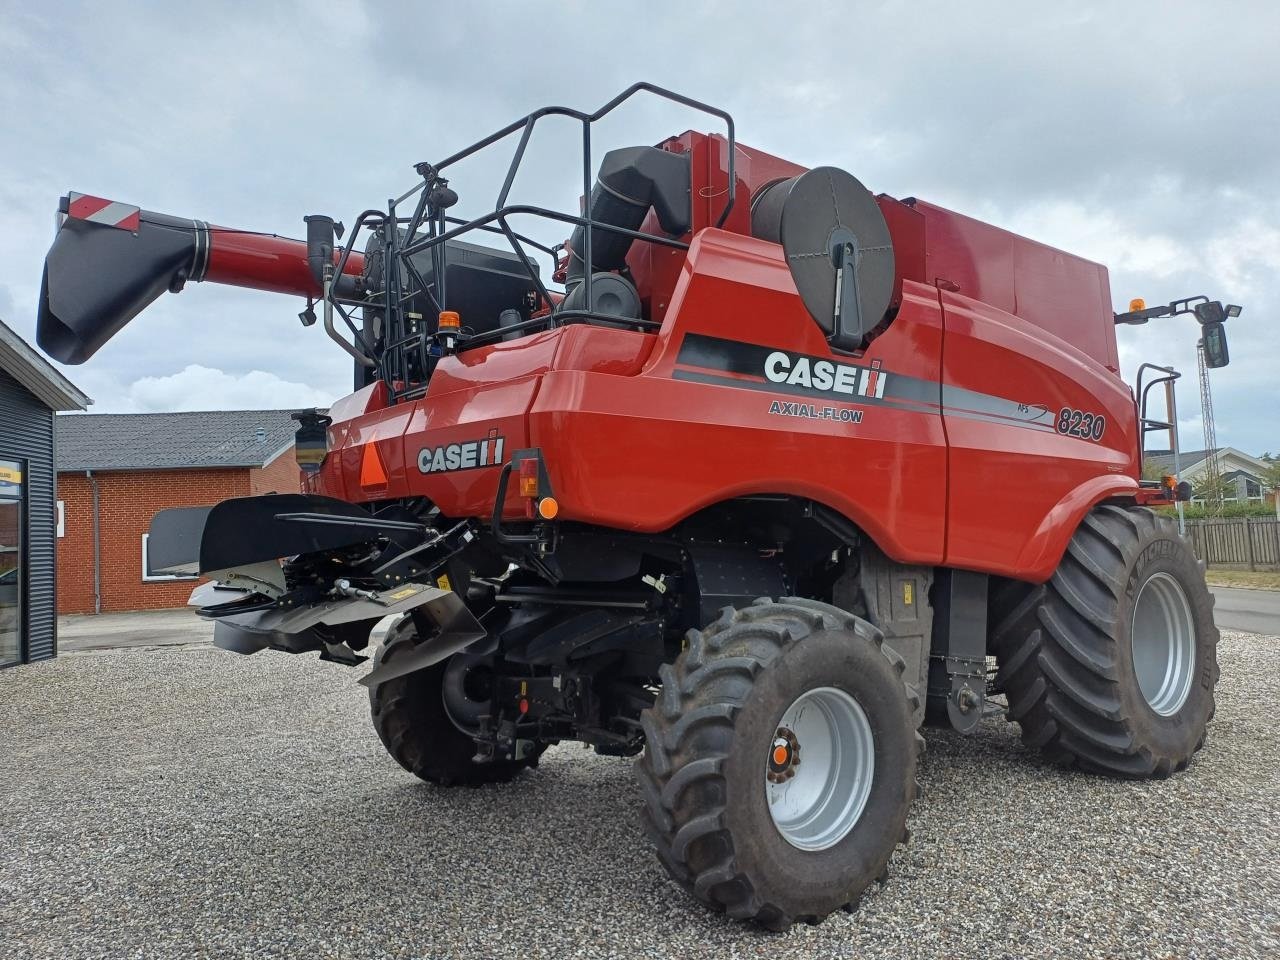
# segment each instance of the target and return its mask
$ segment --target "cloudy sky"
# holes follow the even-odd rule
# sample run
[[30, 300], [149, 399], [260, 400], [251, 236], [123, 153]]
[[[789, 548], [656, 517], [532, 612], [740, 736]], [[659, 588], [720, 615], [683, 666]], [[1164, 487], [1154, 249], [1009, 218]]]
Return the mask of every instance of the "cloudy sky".
[[[1280, 446], [1280, 124], [1280, 5], [1269, 3], [803, 3], [514, 3], [208, 2], [201, 4], [0, 0], [0, 318], [32, 339], [40, 274], [58, 196], [72, 189], [227, 225], [301, 236], [303, 214], [323, 211], [345, 220], [412, 185], [414, 161], [441, 157], [542, 104], [594, 108], [635, 80], [649, 79], [729, 109], [743, 141], [802, 163], [844, 166], [876, 191], [928, 199], [1107, 263], [1117, 306], [1143, 295], [1150, 304], [1201, 293], [1246, 306], [1229, 324], [1233, 364], [1213, 375], [1219, 441], [1257, 454]], [[276, 296], [204, 284], [161, 299], [88, 363], [65, 371], [107, 411], [326, 404], [349, 389], [349, 364], [318, 328], [300, 329], [297, 303]], [[1200, 447], [1194, 321], [1185, 317], [1119, 331], [1124, 374], [1146, 359], [1182, 369], [1183, 447]], [[552, 127], [536, 145], [516, 194], [565, 208], [576, 198], [573, 129]], [[599, 147], [649, 141], [699, 123], [677, 112], [646, 105], [601, 132]], [[495, 189], [493, 164], [479, 163], [454, 177], [464, 212], [483, 213]]]

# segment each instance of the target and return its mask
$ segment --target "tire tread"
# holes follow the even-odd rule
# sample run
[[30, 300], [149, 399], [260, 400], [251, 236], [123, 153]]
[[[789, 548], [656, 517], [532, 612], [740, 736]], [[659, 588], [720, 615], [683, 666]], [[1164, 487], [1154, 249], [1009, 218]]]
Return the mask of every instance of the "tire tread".
[[[661, 863], [676, 882], [704, 903], [736, 919], [751, 920], [772, 930], [786, 930], [794, 921], [821, 922], [823, 915], [790, 916], [777, 904], [765, 902], [735, 859], [732, 838], [725, 824], [725, 764], [735, 724], [757, 675], [791, 646], [819, 630], [845, 630], [876, 646], [900, 676], [905, 665], [873, 627], [851, 614], [821, 602], [797, 598], [775, 601], [764, 599], [742, 609], [725, 608], [718, 619], [702, 631], [690, 631], [682, 656], [659, 672], [664, 686], [656, 706], [642, 717], [648, 747], [635, 764], [645, 808], [643, 820]], [[912, 775], [908, 805], [919, 791]], [[707, 749], [706, 742], [722, 743], [723, 750]], [[705, 735], [713, 728], [721, 730], [718, 738]], [[904, 696], [918, 695], [904, 683]], [[917, 758], [924, 740], [916, 735]], [[699, 736], [701, 747], [691, 741]]]
[[[1161, 777], [1185, 766], [1204, 741], [1204, 736], [1187, 755], [1157, 756], [1138, 740], [1131, 718], [1125, 716], [1121, 688], [1125, 673], [1117, 659], [1114, 637], [1126, 576], [1148, 539], [1159, 532], [1179, 538], [1171, 521], [1147, 509], [1104, 504], [1087, 514], [1069, 545], [1060, 566], [1046, 585], [1004, 581], [993, 589], [991, 606], [992, 646], [998, 662], [997, 685], [1007, 693], [1009, 719], [1020, 723], [1023, 742], [1060, 763], [1127, 778]], [[1218, 668], [1214, 660], [1212, 680], [1216, 682]], [[1107, 608], [1097, 609], [1100, 597]]]

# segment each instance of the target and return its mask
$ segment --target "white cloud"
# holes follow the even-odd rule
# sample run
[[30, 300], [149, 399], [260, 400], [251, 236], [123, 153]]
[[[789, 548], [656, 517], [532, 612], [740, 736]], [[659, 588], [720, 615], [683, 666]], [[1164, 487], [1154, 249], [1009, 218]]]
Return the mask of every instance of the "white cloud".
[[218, 409], [270, 409], [327, 406], [335, 399], [330, 392], [304, 384], [286, 381], [271, 373], [255, 370], [239, 375], [229, 374], [221, 370], [193, 364], [174, 374], [157, 377], [143, 377], [121, 390], [105, 394], [93, 407], [93, 412], [151, 412]]
[[1272, 282], [1280, 266], [1280, 229], [1256, 218], [1250, 218], [1215, 236], [1208, 246], [1208, 264], [1211, 272], [1222, 278], [1234, 295], [1243, 299], [1254, 296], [1262, 286]]
[[[303, 213], [325, 212], [346, 219], [411, 185], [413, 161], [439, 158], [544, 103], [594, 108], [637, 79], [651, 79], [733, 112], [743, 142], [800, 163], [842, 165], [875, 190], [937, 202], [1108, 264], [1118, 304], [1140, 294], [1152, 303], [1202, 293], [1246, 305], [1231, 327], [1233, 363], [1214, 378], [1219, 437], [1246, 450], [1275, 449], [1277, 341], [1270, 322], [1280, 302], [1280, 126], [1258, 119], [1280, 114], [1279, 5], [1243, 4], [1229, 16], [1205, 4], [1036, 6], [1007, 0], [977, 6], [935, 3], [815, 4], [810, 16], [777, 18], [775, 3], [652, 5], [628, 21], [620, 48], [617, 11], [602, 4], [504, 4], [499, 16], [482, 4], [314, 0], [246, 7], [235, 16], [175, 17], [161, 0], [126, 0], [108, 7], [70, 0], [34, 5], [0, 1], [5, 23], [0, 32], [0, 115], [16, 149], [0, 152], [0, 260], [4, 319], [30, 339], [56, 197], [71, 188], [232, 226], [300, 235]], [[316, 330], [300, 332], [294, 316], [303, 304], [263, 293], [193, 284], [180, 297], [164, 296], [88, 363], [65, 372], [105, 409], [330, 402], [350, 389], [350, 361]], [[574, 129], [549, 123], [536, 134], [512, 199], [569, 209], [580, 192]], [[1120, 330], [1123, 367], [1129, 379], [1142, 359], [1175, 365], [1186, 374], [1178, 392], [1184, 414], [1196, 408], [1194, 320], [1183, 319]], [[707, 120], [637, 101], [606, 121], [597, 148], [649, 141]], [[456, 170], [461, 214], [487, 213], [514, 142]], [[530, 45], [573, 36], [578, 63], [570, 83], [562, 71], [527, 69]], [[768, 51], [768, 70], [742, 69], [742, 50]], [[1188, 69], [1221, 49], [1231, 51], [1227, 69]], [[697, 58], [672, 37], [714, 37]], [[319, 64], [339, 78], [319, 90], [306, 66]], [[858, 38], [909, 35], [910, 45], [863, 42]], [[530, 221], [518, 225], [542, 239], [561, 240]], [[1136, 35], [1160, 57], [1133, 55]], [[195, 362], [210, 373], [173, 372]]]
[[1114, 211], [1087, 207], [1077, 201], [1053, 200], [1026, 206], [1015, 213], [1007, 226], [1016, 232], [1107, 265], [1110, 270], [1138, 273], [1164, 278], [1196, 268], [1199, 259], [1188, 245], [1161, 233], [1144, 230], [1123, 220]]

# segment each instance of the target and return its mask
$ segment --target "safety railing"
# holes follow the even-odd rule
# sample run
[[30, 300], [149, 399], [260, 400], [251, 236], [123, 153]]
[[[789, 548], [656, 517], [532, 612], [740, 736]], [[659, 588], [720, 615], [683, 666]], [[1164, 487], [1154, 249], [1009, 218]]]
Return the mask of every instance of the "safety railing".
[[[406, 351], [417, 350], [420, 369], [427, 370], [432, 359], [426, 336], [421, 330], [411, 334], [402, 314], [405, 304], [418, 295], [425, 296], [436, 314], [449, 308], [446, 275], [448, 241], [476, 231], [503, 236], [524, 268], [546, 313], [468, 338], [468, 348], [494, 342], [511, 334], [581, 322], [655, 330], [659, 324], [641, 319], [625, 319], [584, 309], [553, 309], [554, 300], [528, 250], [533, 249], [550, 256], [554, 272], [557, 250], [513, 230], [510, 220], [524, 214], [583, 228], [583, 250], [573, 252], [586, 266], [582, 280], [584, 304], [591, 305], [593, 232], [601, 230], [660, 246], [688, 250], [688, 244], [672, 238], [621, 227], [593, 219], [587, 203], [584, 216], [534, 205], [509, 203], [510, 195], [537, 123], [547, 117], [565, 117], [581, 123], [583, 197], [590, 198], [595, 176], [592, 141], [592, 126], [639, 94], [650, 94], [722, 120], [727, 142], [727, 186], [724, 203], [714, 223], [723, 226], [736, 202], [735, 135], [733, 118], [726, 111], [643, 81], [630, 87], [592, 113], [555, 105], [541, 108], [434, 164], [423, 162], [415, 167], [423, 181], [389, 202], [387, 211], [368, 210], [361, 214], [340, 254], [336, 275], [341, 276], [362, 228], [382, 230], [384, 262], [400, 269], [387, 268], [383, 292], [377, 298], [351, 298], [332, 292], [330, 300], [350, 330], [354, 341], [369, 357], [394, 394], [402, 396], [425, 387], [406, 384]], [[452, 166], [518, 134], [518, 139], [492, 211], [467, 221], [445, 213], [456, 199], [444, 174]], [[347, 309], [372, 308], [383, 310], [386, 326], [381, 350], [374, 350], [367, 331], [358, 326]], [[410, 258], [427, 251], [431, 255], [432, 281], [428, 283]], [[401, 218], [397, 208], [416, 197], [412, 214]], [[403, 289], [402, 272], [410, 279], [410, 290]]]

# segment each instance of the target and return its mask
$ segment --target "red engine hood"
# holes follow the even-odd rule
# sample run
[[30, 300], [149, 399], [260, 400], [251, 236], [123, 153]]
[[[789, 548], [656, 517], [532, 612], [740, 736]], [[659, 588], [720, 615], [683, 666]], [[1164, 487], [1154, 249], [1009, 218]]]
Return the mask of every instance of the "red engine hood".
[[[491, 516], [500, 466], [515, 451], [529, 446], [528, 417], [544, 375], [553, 368], [590, 370], [626, 376], [639, 370], [653, 345], [654, 336], [627, 331], [572, 325], [442, 359], [434, 373], [427, 393], [420, 399], [390, 405], [386, 385], [378, 382], [336, 402], [330, 410], [329, 451], [321, 470], [307, 479], [307, 490], [355, 502], [371, 502], [411, 497], [426, 497], [448, 516]], [[524, 508], [512, 498], [511, 516], [522, 514]]]

